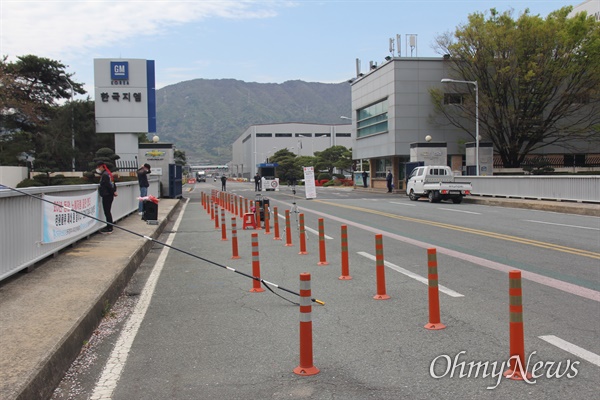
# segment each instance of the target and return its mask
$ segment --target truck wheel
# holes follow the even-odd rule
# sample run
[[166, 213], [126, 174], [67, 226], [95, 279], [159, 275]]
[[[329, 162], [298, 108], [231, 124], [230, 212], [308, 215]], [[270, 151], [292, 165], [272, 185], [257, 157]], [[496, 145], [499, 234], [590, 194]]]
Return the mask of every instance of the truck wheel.
[[430, 203], [434, 203], [438, 201], [436, 193], [436, 191], [430, 191], [428, 194], [428, 199]]
[[455, 204], [460, 204], [462, 201], [463, 197], [462, 195], [457, 197], [452, 198], [452, 202]]
[[419, 197], [415, 195], [414, 191], [411, 188], [409, 195], [409, 199], [412, 201], [416, 201], [420, 198]]

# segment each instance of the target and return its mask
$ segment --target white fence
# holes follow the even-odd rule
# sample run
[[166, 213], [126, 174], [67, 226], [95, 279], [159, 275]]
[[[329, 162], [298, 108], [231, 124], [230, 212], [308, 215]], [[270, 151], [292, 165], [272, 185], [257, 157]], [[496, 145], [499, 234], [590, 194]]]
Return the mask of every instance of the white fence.
[[[69, 240], [50, 243], [42, 243], [42, 201], [26, 195], [18, 193], [9, 189], [0, 189], [0, 281], [22, 270], [72, 244], [86, 237], [105, 226], [103, 222], [96, 222], [92, 230], [81, 234]], [[117, 183], [118, 193], [111, 209], [114, 221], [121, 219], [132, 213], [137, 212], [138, 206], [139, 189], [138, 181]], [[97, 191], [97, 185], [87, 185], [53, 186], [18, 189], [33, 196], [40, 197], [44, 194], [55, 196], [75, 196]], [[158, 197], [159, 189], [159, 181], [151, 176], [149, 194]], [[99, 219], [104, 220], [101, 201], [99, 201]]]
[[473, 195], [530, 199], [565, 201], [586, 202], [600, 203], [600, 176], [579, 176], [575, 175], [555, 176], [529, 176], [456, 176], [456, 182], [471, 182], [473, 187]]

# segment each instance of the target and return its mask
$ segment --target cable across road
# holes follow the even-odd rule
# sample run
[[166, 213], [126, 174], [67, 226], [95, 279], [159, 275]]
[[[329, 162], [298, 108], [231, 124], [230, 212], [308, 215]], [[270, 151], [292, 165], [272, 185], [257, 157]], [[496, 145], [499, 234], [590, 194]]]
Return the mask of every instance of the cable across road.
[[[109, 223], [100, 219], [78, 211], [71, 208], [51, 201], [35, 195], [30, 194], [12, 187], [4, 186], [2, 187], [38, 200], [77, 214], [111, 226], [133, 235], [147, 240], [176, 251], [207, 263], [227, 270], [248, 278], [259, 282], [272, 293], [295, 305], [300, 306], [300, 304], [284, 297], [274, 291], [273, 288], [275, 288], [296, 296], [300, 297], [299, 293], [269, 281], [263, 279], [243, 272], [200, 256], [190, 252], [157, 240], [153, 238], [122, 227], [113, 223]], [[310, 298], [313, 303], [325, 306], [324, 302], [315, 298]]]

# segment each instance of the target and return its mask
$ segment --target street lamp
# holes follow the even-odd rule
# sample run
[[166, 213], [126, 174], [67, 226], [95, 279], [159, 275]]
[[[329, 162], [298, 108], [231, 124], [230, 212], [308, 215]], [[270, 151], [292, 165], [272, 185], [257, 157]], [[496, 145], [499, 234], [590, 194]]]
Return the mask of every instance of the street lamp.
[[475, 136], [476, 142], [476, 176], [479, 176], [479, 120], [478, 113], [479, 115], [478, 108], [478, 81], [471, 81], [457, 80], [445, 78], [441, 79], [441, 83], [457, 83], [472, 84], [475, 86], [476, 98], [475, 104], [476, 110], [475, 118], [476, 128]]
[[75, 172], [75, 145], [74, 122], [74, 112], [73, 105], [74, 89], [72, 85], [69, 80], [67, 75], [63, 73], [62, 72], [59, 76], [63, 77], [69, 86], [70, 86], [71, 92], [70, 106], [71, 110], [71, 136], [73, 156], [72, 161], [72, 172]]

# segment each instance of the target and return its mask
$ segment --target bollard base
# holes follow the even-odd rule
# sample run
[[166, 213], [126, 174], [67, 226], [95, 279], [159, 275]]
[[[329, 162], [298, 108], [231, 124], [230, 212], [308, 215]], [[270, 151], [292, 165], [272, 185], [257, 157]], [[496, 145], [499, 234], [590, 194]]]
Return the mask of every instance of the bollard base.
[[295, 374], [305, 376], [309, 376], [318, 374], [320, 371], [318, 368], [313, 366], [308, 368], [297, 366], [293, 371]]
[[318, 262], [317, 265], [329, 265], [329, 262], [325, 261], [323, 262]]
[[232, 256], [231, 259], [239, 259], [242, 257], [238, 256]]
[[376, 300], [385, 300], [390, 299], [390, 296], [386, 294], [381, 294], [383, 295], [377, 295], [373, 297]]
[[348, 275], [343, 275], [338, 278], [340, 280], [352, 280], [352, 277]]
[[523, 371], [512, 370], [508, 369], [504, 374], [504, 375], [507, 379], [516, 380], [524, 380], [526, 379], [531, 381], [532, 377], [531, 373], [526, 372], [525, 377], [524, 377], [522, 373]]
[[297, 254], [302, 255], [306, 255], [309, 253], [305, 251], [302, 251]]
[[446, 328], [446, 326], [444, 324], [440, 323], [429, 323], [425, 325], [424, 328], [430, 330], [441, 330]]
[[262, 288], [253, 288], [249, 290], [249, 292], [256, 293], [264, 292], [266, 290]]

